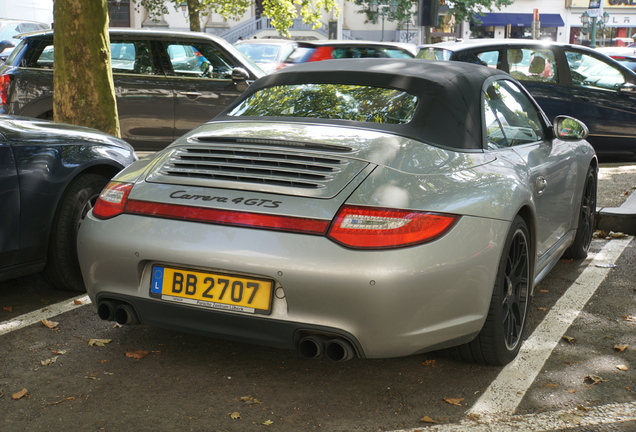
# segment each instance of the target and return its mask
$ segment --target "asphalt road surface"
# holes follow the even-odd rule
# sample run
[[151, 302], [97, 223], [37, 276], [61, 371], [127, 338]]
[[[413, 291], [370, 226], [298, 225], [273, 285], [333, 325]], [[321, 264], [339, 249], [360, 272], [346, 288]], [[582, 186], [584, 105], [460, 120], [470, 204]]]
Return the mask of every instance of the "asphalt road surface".
[[636, 431], [636, 286], [635, 277], [636, 242], [631, 238], [593, 241], [591, 254], [586, 261], [561, 261], [535, 292], [529, 319], [528, 338], [518, 359], [504, 368], [481, 366], [453, 361], [435, 353], [385, 360], [354, 360], [342, 363], [302, 359], [296, 352], [222, 341], [143, 326], [120, 327], [100, 320], [87, 298], [49, 289], [37, 275], [0, 283], [0, 431], [207, 431], [375, 431], [442, 432], [469, 431], [554, 431], [583, 432]]

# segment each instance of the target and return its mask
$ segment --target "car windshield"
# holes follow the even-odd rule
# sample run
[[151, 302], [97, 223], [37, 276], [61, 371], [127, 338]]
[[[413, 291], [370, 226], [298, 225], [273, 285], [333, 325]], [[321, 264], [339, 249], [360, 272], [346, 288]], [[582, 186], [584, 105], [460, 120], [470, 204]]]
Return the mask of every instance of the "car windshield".
[[368, 86], [340, 84], [299, 84], [297, 85], [284, 85], [265, 88], [258, 91], [248, 97], [229, 113], [230, 116], [256, 116], [291, 117], [350, 120], [375, 123], [396, 124], [408, 123], [413, 117], [418, 101], [417, 97], [401, 90]]

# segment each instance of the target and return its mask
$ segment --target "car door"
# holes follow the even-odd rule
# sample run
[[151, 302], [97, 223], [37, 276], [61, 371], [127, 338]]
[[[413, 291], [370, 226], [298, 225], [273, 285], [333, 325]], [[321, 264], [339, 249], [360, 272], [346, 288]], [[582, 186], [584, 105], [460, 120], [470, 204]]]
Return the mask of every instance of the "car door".
[[175, 121], [175, 139], [215, 117], [241, 94], [243, 89], [236, 88], [232, 80], [232, 69], [240, 66], [211, 41], [162, 41], [163, 54], [167, 56], [167, 77], [174, 91]]
[[492, 83], [486, 90], [484, 106], [487, 143], [488, 148], [523, 172], [530, 186], [531, 199], [535, 204], [537, 220], [537, 257], [546, 254], [568, 231], [576, 199], [571, 192], [575, 189], [574, 181], [578, 177], [574, 174], [577, 170], [575, 149], [571, 144], [558, 140], [552, 140], [549, 128], [542, 115], [528, 96], [517, 84], [509, 80], [499, 80]]
[[[636, 156], [636, 94], [629, 86], [636, 85], [636, 75], [607, 59], [593, 53], [588, 53], [571, 48], [564, 51], [571, 78], [571, 89], [574, 101], [573, 117], [577, 118], [582, 121], [588, 126], [590, 133], [588, 140], [595, 148], [599, 155], [612, 157], [621, 156]], [[627, 87], [627, 91], [621, 89]]]
[[16, 165], [11, 148], [1, 134], [0, 137], [0, 269], [7, 268], [16, 264], [16, 252], [19, 248], [20, 193], [17, 176]]
[[481, 48], [455, 54], [454, 59], [461, 61], [473, 63], [481, 62], [482, 64], [508, 72], [515, 78], [519, 80], [537, 102], [550, 120], [559, 115], [568, 115], [573, 116], [573, 108], [572, 97], [567, 76], [562, 70], [562, 57], [556, 47], [515, 44]]
[[113, 75], [121, 133], [122, 138], [129, 142], [137, 150], [158, 150], [172, 142], [174, 135], [174, 101], [172, 85], [164, 74], [158, 62], [157, 47], [149, 40], [120, 37], [111, 39], [111, 56]]

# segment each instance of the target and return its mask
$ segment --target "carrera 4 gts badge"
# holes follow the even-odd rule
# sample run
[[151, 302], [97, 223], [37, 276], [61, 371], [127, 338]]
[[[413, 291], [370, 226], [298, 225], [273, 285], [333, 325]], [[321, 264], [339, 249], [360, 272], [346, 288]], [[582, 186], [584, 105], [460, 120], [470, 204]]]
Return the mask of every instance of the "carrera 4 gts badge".
[[282, 202], [258, 198], [252, 198], [238, 197], [230, 199], [230, 198], [223, 196], [218, 196], [194, 194], [188, 194], [186, 190], [171, 192], [170, 198], [182, 200], [197, 201], [197, 200], [211, 202], [227, 203], [230, 202], [236, 204], [242, 204], [246, 206], [252, 206], [268, 208], [278, 208]]

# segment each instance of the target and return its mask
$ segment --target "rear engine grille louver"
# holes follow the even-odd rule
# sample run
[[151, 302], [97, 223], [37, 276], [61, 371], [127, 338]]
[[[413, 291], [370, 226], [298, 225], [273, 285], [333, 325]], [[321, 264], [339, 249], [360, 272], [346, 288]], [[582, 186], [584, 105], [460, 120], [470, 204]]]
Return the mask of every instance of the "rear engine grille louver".
[[225, 146], [210, 148], [179, 148], [159, 170], [162, 176], [209, 180], [239, 182], [266, 185], [313, 189], [323, 188], [338, 173], [348, 164], [347, 160], [334, 157], [309, 154], [290, 153], [273, 150], [230, 148]]

